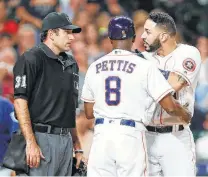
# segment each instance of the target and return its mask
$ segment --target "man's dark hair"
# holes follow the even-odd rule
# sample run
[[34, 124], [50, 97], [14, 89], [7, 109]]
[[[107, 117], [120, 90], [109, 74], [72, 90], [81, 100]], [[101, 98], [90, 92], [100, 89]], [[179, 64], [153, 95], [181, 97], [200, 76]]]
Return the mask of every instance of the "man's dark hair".
[[152, 12], [151, 14], [150, 12], [148, 19], [150, 19], [155, 22], [158, 26], [163, 28], [164, 29], [172, 36], [176, 35], [176, 25], [173, 18], [168, 14], [163, 12]]
[[45, 41], [47, 37], [48, 31], [45, 31], [40, 34], [40, 38], [41, 42], [44, 42]]
[[[48, 33], [48, 29], [47, 31], [43, 31], [40, 35], [40, 39], [42, 43], [43, 42], [46, 40]], [[59, 29], [53, 29], [53, 30], [56, 34], [57, 36], [59, 32]]]

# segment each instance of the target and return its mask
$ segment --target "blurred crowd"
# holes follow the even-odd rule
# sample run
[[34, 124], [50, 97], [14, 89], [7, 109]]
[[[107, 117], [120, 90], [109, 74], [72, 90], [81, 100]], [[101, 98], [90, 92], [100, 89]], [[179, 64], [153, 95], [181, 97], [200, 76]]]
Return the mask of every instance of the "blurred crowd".
[[[187, 43], [196, 46], [200, 51], [202, 59], [202, 65], [196, 92], [196, 98], [195, 113], [192, 122], [191, 128], [195, 135], [197, 147], [197, 158], [199, 162], [208, 160], [208, 152], [205, 147], [208, 147], [208, 59], [208, 17], [207, 13], [208, 9], [208, 0], [118, 0], [0, 0], [0, 92], [2, 96], [7, 98], [13, 103], [13, 75], [12, 71], [15, 63], [24, 51], [36, 45], [40, 42], [40, 28], [42, 24], [42, 19], [49, 13], [53, 11], [64, 12], [69, 15], [75, 25], [82, 27], [82, 32], [75, 35], [75, 40], [72, 46], [72, 51], [70, 51], [74, 56], [79, 66], [80, 72], [80, 93], [81, 91], [87, 69], [92, 62], [111, 51], [111, 45], [107, 36], [107, 28], [110, 17], [118, 15], [126, 15], [132, 18], [135, 24], [136, 33], [137, 37], [132, 50], [136, 49], [144, 51], [141, 35], [143, 31], [143, 26], [149, 12], [154, 11], [164, 11], [169, 13], [175, 19], [178, 29], [177, 42]], [[84, 147], [87, 156], [91, 143], [93, 128], [93, 121], [85, 119], [83, 108], [83, 104], [80, 99], [80, 108], [77, 112], [77, 118], [78, 128], [82, 143]], [[87, 134], [83, 134], [85, 129], [89, 130]]]

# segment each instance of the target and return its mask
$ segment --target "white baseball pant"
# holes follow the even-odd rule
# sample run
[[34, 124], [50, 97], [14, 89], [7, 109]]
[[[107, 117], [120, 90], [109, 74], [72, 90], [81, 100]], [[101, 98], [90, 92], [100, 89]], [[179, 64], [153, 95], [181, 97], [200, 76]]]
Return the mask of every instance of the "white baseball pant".
[[195, 157], [195, 146], [192, 133], [189, 127], [185, 127], [184, 130], [170, 133], [164, 133], [146, 132], [146, 137], [148, 153], [149, 165], [149, 176], [196, 176]]
[[148, 175], [147, 168], [147, 164], [146, 143], [144, 131], [146, 130], [143, 124], [139, 123], [136, 123], [136, 127], [132, 127], [124, 125], [120, 125], [120, 119], [104, 119], [104, 124], [95, 125], [95, 130], [92, 144], [89, 156], [87, 175], [89, 177], [103, 177], [108, 176], [123, 177], [129, 176], [133, 177], [144, 176]]

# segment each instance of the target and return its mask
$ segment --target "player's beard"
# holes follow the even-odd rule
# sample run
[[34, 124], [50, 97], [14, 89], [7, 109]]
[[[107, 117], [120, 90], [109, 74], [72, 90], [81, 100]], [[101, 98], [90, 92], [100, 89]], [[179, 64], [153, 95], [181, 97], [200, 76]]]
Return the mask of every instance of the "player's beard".
[[145, 41], [144, 41], [148, 46], [148, 48], [145, 47], [145, 50], [148, 52], [154, 52], [158, 50], [161, 46], [161, 44], [159, 38], [156, 38], [152, 44], [150, 45]]

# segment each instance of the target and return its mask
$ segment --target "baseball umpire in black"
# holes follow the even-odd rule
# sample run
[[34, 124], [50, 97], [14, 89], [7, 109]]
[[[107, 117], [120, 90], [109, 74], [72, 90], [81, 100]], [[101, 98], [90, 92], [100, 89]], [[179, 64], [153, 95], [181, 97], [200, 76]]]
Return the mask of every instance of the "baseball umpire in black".
[[52, 12], [45, 17], [43, 21], [41, 39], [41, 44], [25, 52], [17, 62], [14, 68], [14, 95], [15, 99], [14, 104], [17, 117], [19, 121], [21, 130], [26, 141], [26, 161], [30, 168], [29, 176], [71, 176], [73, 148], [75, 152], [77, 160], [77, 167], [79, 166], [80, 162], [83, 158], [79, 140], [76, 132], [75, 117], [78, 98], [78, 68], [77, 64], [72, 56], [65, 52], [70, 50], [70, 46], [74, 38], [73, 33], [77, 33], [81, 32], [81, 28], [72, 24], [67, 15], [63, 13]]

